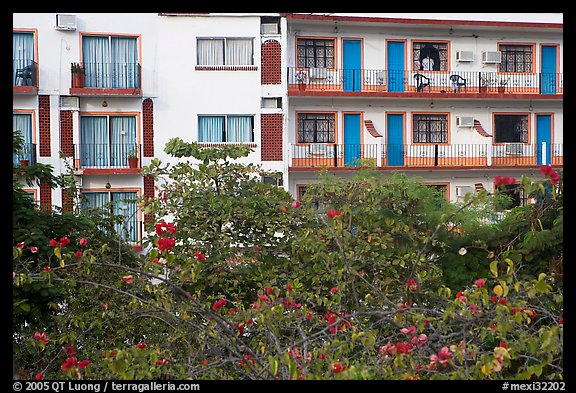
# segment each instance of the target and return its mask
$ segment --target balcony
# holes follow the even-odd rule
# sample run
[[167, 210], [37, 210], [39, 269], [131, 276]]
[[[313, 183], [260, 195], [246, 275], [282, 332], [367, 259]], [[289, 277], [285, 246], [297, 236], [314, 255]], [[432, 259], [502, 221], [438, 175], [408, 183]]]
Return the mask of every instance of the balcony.
[[13, 164], [18, 165], [27, 166], [36, 164], [37, 160], [36, 151], [36, 144], [30, 143], [24, 143], [22, 147], [18, 154], [13, 154]]
[[369, 165], [380, 168], [402, 168], [421, 169], [438, 168], [451, 169], [501, 167], [536, 167], [547, 163], [563, 166], [563, 143], [558, 143], [549, 145], [541, 144], [508, 143], [491, 145], [487, 144], [403, 144], [399, 145], [371, 144], [354, 145], [330, 144], [316, 144], [290, 144], [290, 151], [289, 164], [291, 168], [307, 169], [312, 168], [357, 168], [363, 165]]
[[13, 94], [37, 94], [38, 90], [38, 64], [31, 60], [13, 60]]
[[77, 67], [84, 72], [77, 73], [74, 66], [71, 69], [71, 83], [70, 94], [74, 95], [89, 96], [129, 96], [142, 97], [141, 80], [141, 66], [136, 63], [85, 63]]
[[75, 169], [81, 173], [77, 174], [136, 174], [140, 172], [141, 164], [139, 157], [141, 157], [140, 150], [140, 146], [136, 144], [120, 143], [115, 144], [105, 143], [100, 144], [88, 143], [83, 143], [74, 145]]
[[441, 95], [449, 98], [476, 97], [480, 94], [484, 97], [510, 97], [520, 95], [559, 96], [563, 95], [563, 74], [479, 72], [456, 71], [452, 72], [436, 71], [400, 71], [386, 70], [305, 68], [288, 67], [288, 86], [290, 95], [324, 95], [403, 96], [434, 96]]

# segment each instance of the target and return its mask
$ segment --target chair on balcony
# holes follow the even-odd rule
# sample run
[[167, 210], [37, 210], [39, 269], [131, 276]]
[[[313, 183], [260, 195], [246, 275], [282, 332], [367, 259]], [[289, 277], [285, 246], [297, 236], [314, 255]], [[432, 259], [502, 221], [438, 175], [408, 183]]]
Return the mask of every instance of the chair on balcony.
[[428, 87], [428, 91], [430, 91], [430, 78], [429, 78], [424, 75], [420, 74], [416, 74], [415, 73], [414, 78], [416, 81], [416, 91], [419, 92], [423, 92], [426, 87]]
[[32, 85], [33, 77], [33, 67], [30, 65], [23, 68], [19, 69], [16, 70], [15, 79], [15, 84], [18, 86], [28, 86]]
[[453, 92], [457, 92], [456, 91], [460, 92], [461, 88], [464, 87], [464, 91], [466, 92], [467, 88], [467, 80], [459, 75], [455, 74], [452, 74], [449, 78], [452, 83]]

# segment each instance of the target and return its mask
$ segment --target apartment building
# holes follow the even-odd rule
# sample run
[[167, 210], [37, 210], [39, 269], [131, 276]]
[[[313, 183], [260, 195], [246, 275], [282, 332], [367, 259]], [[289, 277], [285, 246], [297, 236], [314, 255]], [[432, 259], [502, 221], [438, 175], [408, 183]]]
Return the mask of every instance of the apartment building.
[[[288, 151], [289, 191], [296, 196], [302, 196], [307, 185], [316, 181], [320, 168], [348, 177], [365, 163], [384, 171], [402, 171], [444, 191], [447, 199], [459, 200], [467, 193], [483, 188], [493, 192], [495, 175], [519, 178], [523, 175], [539, 178], [538, 167], [543, 164], [563, 165], [563, 106], [562, 23], [541, 18], [539, 22], [529, 20], [535, 15], [489, 16], [451, 19], [451, 14], [402, 17], [368, 15], [314, 14], [285, 14], [288, 24]], [[517, 192], [516, 204], [527, 203]], [[510, 185], [510, 193], [519, 185]]]
[[[236, 13], [14, 13], [13, 18], [13, 129], [23, 132], [27, 149], [13, 161], [51, 163], [57, 174], [67, 171], [65, 163], [70, 161], [86, 207], [97, 207], [113, 200], [115, 213], [126, 215], [126, 237], [136, 245], [142, 239], [145, 217], [131, 201], [140, 196], [154, 197], [158, 184], [140, 174], [140, 168], [154, 158], [175, 161], [163, 152], [165, 142], [174, 137], [208, 146], [239, 144], [251, 146], [255, 151], [243, 160], [283, 174], [280, 184], [298, 199], [323, 169], [348, 177], [367, 162], [382, 171], [401, 171], [422, 178], [426, 184], [442, 189], [448, 199], [456, 200], [480, 187], [492, 190], [494, 176], [541, 176], [537, 168], [544, 163], [563, 166], [563, 115], [562, 14], [460, 15], [427, 15]], [[43, 185], [26, 189], [42, 208], [60, 207], [70, 211], [76, 202], [60, 190]]]

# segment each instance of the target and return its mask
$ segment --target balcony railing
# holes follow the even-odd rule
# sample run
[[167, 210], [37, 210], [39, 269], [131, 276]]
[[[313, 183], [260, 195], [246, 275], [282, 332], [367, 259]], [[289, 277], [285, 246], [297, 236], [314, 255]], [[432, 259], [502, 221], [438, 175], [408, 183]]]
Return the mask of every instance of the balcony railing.
[[31, 86], [38, 87], [38, 64], [31, 60], [26, 60], [18, 59], [13, 61], [13, 86]]
[[72, 88], [90, 88], [113, 89], [141, 89], [141, 66], [137, 63], [83, 63], [82, 66], [84, 73], [83, 78], [75, 78], [72, 72]]
[[139, 145], [135, 144], [116, 144], [104, 143], [100, 144], [84, 143], [75, 145], [75, 158], [80, 158], [80, 168], [131, 168], [129, 157], [134, 155], [140, 158], [139, 149]]
[[563, 143], [549, 144], [537, 144], [509, 143], [490, 145], [484, 144], [358, 144], [312, 144], [290, 144], [290, 166], [303, 168], [328, 167], [358, 167], [364, 165], [379, 167], [484, 167], [497, 166], [532, 167], [550, 163], [554, 165], [563, 165]]
[[288, 84], [291, 91], [298, 90], [348, 92], [427, 93], [435, 93], [439, 94], [452, 93], [464, 94], [475, 93], [506, 94], [516, 93], [525, 94], [563, 94], [563, 73], [515, 73], [493, 72], [455, 71], [428, 71], [348, 69], [304, 68], [288, 67]]
[[36, 149], [36, 144], [30, 143], [26, 143], [22, 145], [22, 146], [18, 154], [13, 154], [13, 163], [17, 165], [33, 165], [37, 162]]

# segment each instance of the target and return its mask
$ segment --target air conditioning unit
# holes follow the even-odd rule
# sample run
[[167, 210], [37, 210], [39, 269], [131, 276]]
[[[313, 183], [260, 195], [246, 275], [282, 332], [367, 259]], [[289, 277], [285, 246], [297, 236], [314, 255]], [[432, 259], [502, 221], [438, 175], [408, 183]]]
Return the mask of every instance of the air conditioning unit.
[[499, 51], [486, 51], [482, 52], [482, 62], [488, 64], [494, 64], [501, 63], [501, 52]]
[[470, 62], [474, 61], [474, 52], [470, 51], [457, 51], [456, 54], [456, 61], [461, 62]]
[[75, 15], [56, 14], [56, 24], [55, 28], [58, 30], [72, 31], [76, 30], [77, 26], [76, 15]]
[[312, 79], [325, 79], [327, 75], [327, 71], [326, 68], [310, 68], [309, 71], [309, 77]]
[[278, 34], [278, 24], [274, 23], [262, 23], [261, 26], [261, 34]]
[[63, 110], [79, 110], [79, 97], [71, 96], [61, 96], [60, 99], [60, 109]]
[[457, 127], [473, 127], [474, 125], [474, 117], [468, 116], [457, 116], [456, 119], [456, 123]]
[[505, 153], [508, 155], [523, 155], [523, 151], [524, 145], [521, 143], [509, 143], [505, 145]]
[[456, 186], [456, 197], [463, 197], [468, 193], [473, 193], [474, 190], [472, 186]]

